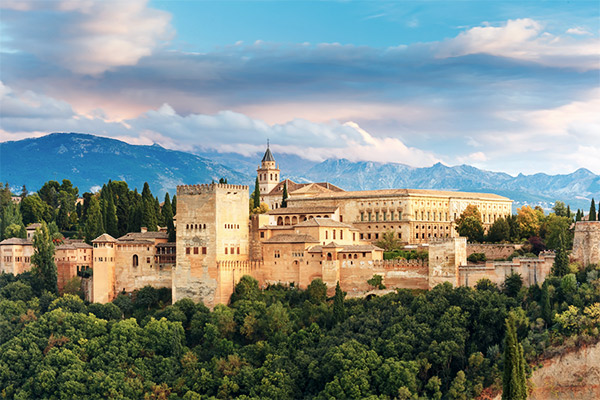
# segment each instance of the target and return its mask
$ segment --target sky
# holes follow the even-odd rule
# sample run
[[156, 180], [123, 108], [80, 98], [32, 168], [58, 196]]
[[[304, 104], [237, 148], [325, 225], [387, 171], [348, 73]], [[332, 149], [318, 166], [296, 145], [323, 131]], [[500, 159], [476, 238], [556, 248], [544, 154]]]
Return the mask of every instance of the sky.
[[58, 132], [80, 132], [115, 138], [134, 144], [157, 144], [175, 150], [233, 152], [245, 155], [262, 154], [268, 138], [274, 152], [294, 154], [315, 161], [338, 157], [356, 161], [397, 162], [419, 167], [441, 162], [449, 166], [463, 164], [514, 175], [538, 173], [565, 174], [584, 167], [600, 175], [600, 1], [565, 1], [323, 1], [3, 0], [0, 4], [0, 141], [17, 140]]

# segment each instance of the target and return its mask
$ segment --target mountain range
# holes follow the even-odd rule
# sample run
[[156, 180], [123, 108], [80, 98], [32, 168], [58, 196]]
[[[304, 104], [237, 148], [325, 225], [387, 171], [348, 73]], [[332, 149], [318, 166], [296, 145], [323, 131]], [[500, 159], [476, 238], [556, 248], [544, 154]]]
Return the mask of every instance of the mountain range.
[[[203, 183], [227, 177], [229, 183], [253, 185], [262, 153], [250, 158], [238, 154], [206, 151], [194, 154], [166, 149], [158, 145], [131, 145], [121, 141], [87, 134], [71, 133], [54, 133], [43, 137], [0, 143], [0, 180], [9, 183], [16, 193], [24, 183], [32, 191], [37, 190], [45, 181], [68, 179], [80, 188], [80, 192], [93, 190], [110, 179], [127, 181], [130, 187], [141, 189], [145, 181], [149, 182], [154, 193], [162, 196], [167, 191], [173, 194], [177, 185]], [[295, 155], [274, 154], [284, 176], [299, 182], [328, 181], [347, 190], [366, 190], [388, 188], [420, 188], [495, 193], [515, 200], [515, 206], [526, 204], [538, 204], [548, 209], [556, 199], [563, 201], [575, 208], [589, 209], [590, 198], [600, 199], [600, 176], [582, 168], [570, 174], [559, 175], [537, 174], [512, 176], [506, 173], [486, 171], [467, 165], [449, 167], [439, 163], [430, 167], [418, 168], [399, 163], [355, 162], [343, 159], [332, 159], [317, 163]]]

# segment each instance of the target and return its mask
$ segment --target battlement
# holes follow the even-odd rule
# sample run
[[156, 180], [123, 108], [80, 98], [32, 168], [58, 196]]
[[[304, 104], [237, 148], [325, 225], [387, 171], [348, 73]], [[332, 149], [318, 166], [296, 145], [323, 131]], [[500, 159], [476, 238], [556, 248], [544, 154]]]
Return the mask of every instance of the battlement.
[[249, 186], [245, 185], [222, 184], [214, 183], [208, 184], [182, 185], [177, 186], [177, 195], [186, 194], [192, 195], [197, 194], [205, 194], [216, 193], [217, 189], [230, 190], [249, 190]]
[[373, 260], [373, 267], [391, 268], [389, 269], [398, 268], [417, 268], [428, 267], [429, 263], [428, 260], [418, 259], [409, 259], [411, 260], [403, 259], [393, 259], [389, 260]]

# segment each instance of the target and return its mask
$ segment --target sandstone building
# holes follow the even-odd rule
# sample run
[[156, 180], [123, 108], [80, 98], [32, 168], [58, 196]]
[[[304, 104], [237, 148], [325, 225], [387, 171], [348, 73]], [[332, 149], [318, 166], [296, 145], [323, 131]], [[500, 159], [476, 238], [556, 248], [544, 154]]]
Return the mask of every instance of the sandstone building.
[[[510, 215], [512, 200], [492, 194], [406, 189], [397, 189], [349, 192], [328, 183], [298, 184], [290, 180], [283, 180], [271, 151], [268, 147], [257, 171], [261, 200], [272, 208], [265, 214], [249, 216], [249, 186], [221, 184], [183, 185], [177, 187], [176, 241], [168, 244], [166, 232], [134, 232], [115, 239], [106, 233], [93, 240], [91, 247], [79, 241], [68, 241], [57, 247], [55, 256], [61, 289], [73, 276], [81, 276], [88, 282], [86, 294], [89, 301], [108, 302], [120, 293], [132, 292], [147, 285], [171, 288], [173, 301], [185, 298], [202, 301], [209, 306], [228, 302], [235, 285], [243, 275], [254, 276], [262, 286], [279, 283], [292, 284], [304, 288], [314, 279], [321, 278], [332, 291], [337, 282], [351, 295], [359, 295], [373, 289], [366, 282], [376, 274], [382, 276], [384, 284], [390, 289], [399, 288], [427, 289], [443, 282], [472, 286], [484, 276], [499, 284], [512, 272], [520, 273], [527, 284], [542, 283], [552, 266], [553, 254], [544, 254], [534, 259], [517, 259], [507, 263], [490, 262], [483, 265], [468, 265], [465, 238], [457, 237], [454, 222], [469, 204], [477, 205], [487, 228], [498, 218]], [[0, 243], [0, 271], [16, 274], [28, 270], [33, 249], [31, 239], [36, 226], [29, 226], [27, 239], [8, 239]], [[429, 257], [425, 260], [383, 260], [383, 250], [375, 244], [386, 232], [390, 232], [404, 244], [429, 248]], [[289, 190], [288, 208], [280, 208], [284, 184]]]

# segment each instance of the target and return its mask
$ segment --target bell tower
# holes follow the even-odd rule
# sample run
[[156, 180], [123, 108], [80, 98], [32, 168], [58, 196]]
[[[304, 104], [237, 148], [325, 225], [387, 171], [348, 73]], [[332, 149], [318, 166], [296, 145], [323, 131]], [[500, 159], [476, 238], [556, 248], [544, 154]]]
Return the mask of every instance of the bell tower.
[[277, 168], [275, 160], [272, 154], [269, 146], [269, 142], [267, 140], [267, 149], [262, 159], [260, 167], [257, 169], [257, 173], [259, 184], [259, 190], [261, 197], [261, 201], [263, 200], [263, 196], [267, 195], [278, 184], [280, 180], [280, 172], [279, 168]]

